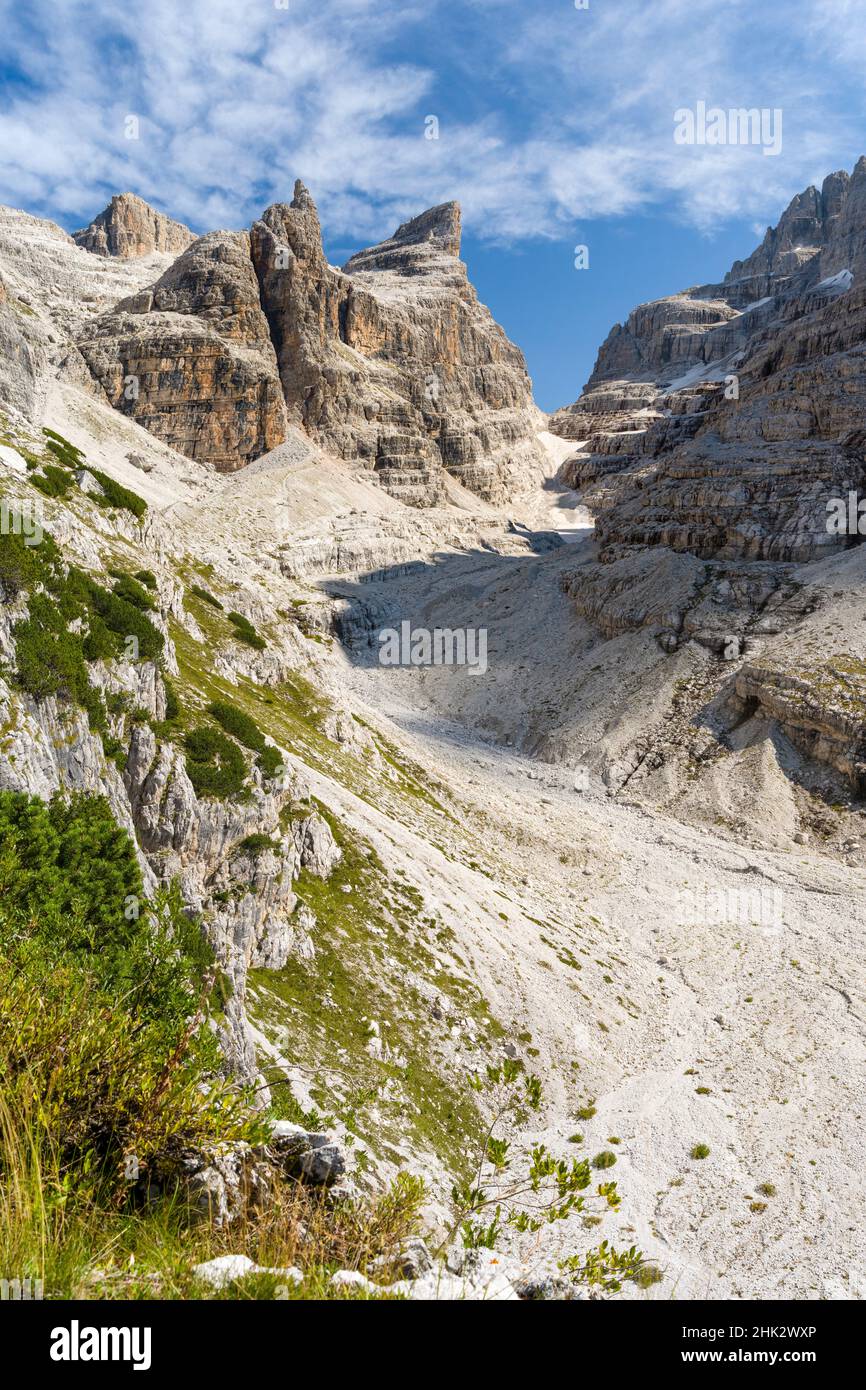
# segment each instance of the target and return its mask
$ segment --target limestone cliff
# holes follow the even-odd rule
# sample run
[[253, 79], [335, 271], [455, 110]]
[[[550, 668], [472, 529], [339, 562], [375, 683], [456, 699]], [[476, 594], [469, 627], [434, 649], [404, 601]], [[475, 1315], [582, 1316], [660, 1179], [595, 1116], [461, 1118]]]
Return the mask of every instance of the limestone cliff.
[[413, 505], [430, 505], [443, 500], [446, 472], [487, 500], [503, 501], [541, 466], [535, 435], [539, 422], [523, 357], [480, 303], [459, 257], [460, 213], [456, 203], [442, 205], [401, 226], [390, 240], [354, 256], [340, 272], [326, 262], [316, 207], [299, 181], [291, 204], [273, 204], [247, 234], [212, 233], [196, 241], [152, 287], [89, 322], [77, 345], [110, 402], [183, 453], [228, 472], [272, 449], [284, 437], [286, 417], [297, 422], [330, 451], [371, 471], [391, 494]]
[[866, 160], [860, 160], [852, 176], [838, 172], [797, 197], [751, 257], [735, 264], [722, 283], [702, 286], [638, 308], [608, 335], [582, 397], [552, 418], [551, 429], [584, 445], [562, 469], [562, 481], [591, 491], [600, 537], [607, 544], [665, 545], [706, 557], [804, 561], [844, 546], [846, 541], [827, 532], [827, 499], [857, 488], [864, 478], [858, 399], [862, 388], [862, 344], [866, 334], [866, 219]]
[[73, 238], [78, 245], [96, 255], [129, 259], [147, 255], [155, 251], [179, 254], [195, 239], [189, 228], [157, 211], [142, 199], [131, 193], [123, 193], [112, 198], [108, 206], [85, 228], [74, 233]]
[[110, 403], [186, 455], [227, 472], [241, 467], [282, 441], [285, 435], [285, 411], [275, 359], [249, 253], [249, 238], [245, 233], [213, 232], [193, 242], [151, 287], [121, 302], [89, 324], [79, 340], [80, 351]]

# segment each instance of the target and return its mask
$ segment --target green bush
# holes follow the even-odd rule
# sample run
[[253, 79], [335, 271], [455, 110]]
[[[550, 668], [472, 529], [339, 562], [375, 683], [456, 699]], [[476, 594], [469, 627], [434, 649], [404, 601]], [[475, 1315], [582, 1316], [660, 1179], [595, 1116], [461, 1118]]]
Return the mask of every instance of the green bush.
[[28, 616], [14, 625], [12, 630], [16, 653], [16, 684], [39, 700], [58, 694], [83, 705], [88, 698], [89, 684], [84, 655], [84, 643], [81, 635], [68, 632], [62, 609], [51, 595], [38, 593], [30, 597]]
[[45, 922], [57, 918], [56, 927], [69, 947], [93, 949], [97, 936], [104, 941], [127, 935], [127, 899], [142, 897], [142, 878], [135, 851], [127, 832], [118, 827], [104, 798], [76, 795], [66, 798], [56, 795], [49, 804], [23, 793], [0, 792], [0, 889], [5, 900], [13, 909], [28, 910]]
[[598, 1170], [610, 1168], [616, 1164], [616, 1154], [609, 1150], [598, 1153], [592, 1160], [592, 1167]]
[[146, 588], [133, 577], [129, 575], [122, 575], [116, 579], [113, 589], [114, 594], [128, 602], [141, 611], [152, 611], [155, 605]]
[[279, 842], [263, 833], [256, 833], [245, 838], [237, 847], [237, 851], [252, 854], [256, 854], [265, 850], [279, 851]]
[[83, 466], [85, 457], [81, 450], [56, 432], [48, 428], [43, 428], [43, 433], [47, 441], [47, 447], [62, 464], [73, 471]]
[[102, 498], [95, 499], [102, 505], [128, 511], [139, 519], [143, 517], [147, 510], [147, 503], [140, 496], [116, 481], [105, 473], [88, 465], [88, 470], [100, 485], [103, 494]]
[[117, 655], [122, 655], [126, 638], [133, 636], [137, 639], [139, 660], [157, 660], [162, 653], [164, 646], [164, 637], [140, 609], [122, 595], [105, 589], [78, 570], [74, 577], [80, 589], [82, 598], [89, 608], [101, 618], [106, 627], [120, 639], [117, 645]]
[[29, 922], [24, 939], [37, 946], [46, 959], [72, 956], [85, 965], [98, 988], [126, 999], [157, 1024], [171, 1027], [193, 1010], [204, 974], [214, 960], [198, 922], [186, 917], [178, 890], [164, 890], [150, 902], [144, 898], [141, 872], [132, 839], [115, 821], [105, 798], [82, 794], [55, 795], [49, 803], [22, 793], [0, 792], [0, 900], [9, 917]]
[[207, 725], [193, 730], [186, 737], [186, 768], [197, 796], [226, 798], [237, 794], [242, 790], [247, 771], [244, 757], [238, 745], [218, 730]]
[[265, 650], [267, 645], [265, 641], [258, 633], [250, 621], [242, 615], [236, 612], [229, 612], [227, 616], [235, 628], [235, 636], [242, 642], [258, 650]]
[[63, 468], [50, 464], [45, 464], [41, 473], [35, 472], [31, 474], [30, 481], [45, 495], [52, 498], [61, 498], [65, 496], [75, 481], [74, 475]]
[[51, 537], [44, 532], [39, 546], [27, 545], [23, 536], [11, 533], [0, 533], [0, 587], [8, 600], [14, 600], [22, 590], [32, 588], [40, 582], [46, 582], [62, 571], [60, 555]]
[[[15, 684], [38, 700], [57, 695], [86, 709], [91, 728], [104, 734], [107, 720], [101, 696], [90, 684], [86, 662], [122, 655], [126, 636], [138, 637], [140, 659], [156, 659], [163, 650], [164, 638], [144, 614], [129, 601], [106, 590], [74, 566], [66, 567], [52, 538], [46, 532], [38, 546], [27, 546], [19, 535], [0, 535], [0, 581], [5, 595], [14, 596], [25, 590], [28, 595], [28, 615], [11, 628], [15, 647]], [[121, 745], [104, 741], [106, 755], [121, 757]], [[70, 630], [74, 621], [80, 625], [77, 631]]]
[[265, 737], [252, 718], [239, 708], [226, 701], [215, 701], [208, 708], [208, 712], [223, 728], [245, 746], [258, 754], [257, 763], [265, 777], [274, 777], [283, 768], [283, 756], [275, 746], [266, 743]]
[[163, 675], [163, 684], [165, 692], [166, 703], [165, 716], [165, 722], [171, 722], [178, 718], [180, 711], [180, 706], [178, 698], [173, 685], [167, 677]]
[[154, 591], [157, 589], [157, 580], [152, 571], [146, 569], [142, 569], [135, 572], [133, 577], [147, 588]]
[[283, 757], [279, 749], [272, 745], [266, 745], [257, 758], [258, 765], [265, 777], [271, 778], [280, 773], [284, 766]]
[[132, 841], [113, 819], [105, 799], [81, 795], [44, 802], [16, 793], [0, 793], [0, 1074], [3, 1078], [0, 1156], [9, 1132], [26, 1134], [28, 1143], [61, 1160], [64, 1193], [105, 1181], [118, 1190], [124, 1160], [132, 1154], [141, 1168], [168, 1144], [244, 1135], [249, 1128], [239, 1097], [212, 1081], [219, 1059], [213, 1033], [206, 1025], [206, 1005], [215, 975], [213, 955], [198, 921], [186, 916], [178, 887], [161, 890], [151, 902], [141, 898], [141, 876]]
[[116, 635], [112, 633], [100, 617], [96, 614], [91, 614], [89, 621], [89, 630], [83, 642], [84, 659], [88, 662], [113, 659], [118, 653], [118, 645]]
[[225, 731], [231, 734], [252, 751], [260, 752], [265, 746], [264, 736], [252, 718], [235, 705], [225, 701], [214, 701], [208, 708], [208, 712], [222, 727]]
[[191, 586], [190, 592], [216, 609], [222, 610], [223, 606], [220, 600], [200, 585], [195, 584]]

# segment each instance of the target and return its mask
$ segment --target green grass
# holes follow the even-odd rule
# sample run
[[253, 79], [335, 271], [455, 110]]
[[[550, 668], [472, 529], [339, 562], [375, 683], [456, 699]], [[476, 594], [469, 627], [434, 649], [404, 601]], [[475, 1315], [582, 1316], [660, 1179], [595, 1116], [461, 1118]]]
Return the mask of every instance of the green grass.
[[[303, 871], [295, 886], [299, 896], [316, 914], [314, 961], [290, 961], [282, 971], [252, 971], [250, 981], [251, 1011], [257, 1025], [289, 1055], [322, 1057], [312, 1097], [320, 1108], [339, 1116], [376, 1151], [412, 1138], [421, 1148], [431, 1148], [456, 1171], [463, 1168], [467, 1148], [475, 1147], [481, 1132], [481, 1117], [463, 1074], [446, 1060], [447, 1023], [433, 1021], [418, 985], [433, 986], [441, 998], [449, 1000], [455, 1014], [473, 1016], [479, 1033], [490, 1041], [503, 1034], [472, 982], [438, 963], [443, 949], [420, 931], [420, 905], [413, 888], [388, 878], [376, 855], [332, 819], [332, 829], [343, 857], [327, 882]], [[389, 1056], [380, 1061], [369, 1054], [370, 1020], [378, 1022]]]

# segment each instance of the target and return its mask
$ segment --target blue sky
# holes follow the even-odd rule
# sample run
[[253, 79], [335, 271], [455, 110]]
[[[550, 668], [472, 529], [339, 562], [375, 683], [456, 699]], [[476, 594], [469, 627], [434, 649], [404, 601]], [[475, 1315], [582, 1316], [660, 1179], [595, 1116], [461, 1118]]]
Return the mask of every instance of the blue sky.
[[[319, 205], [330, 256], [337, 262], [427, 206], [456, 197], [464, 207], [464, 255], [481, 296], [526, 353], [540, 405], [550, 409], [576, 397], [608, 328], [636, 303], [721, 274], [735, 257], [745, 255], [794, 193], [866, 152], [863, 73], [866, 69], [866, 21], [862, 0], [587, 0], [443, 0], [146, 0], [0, 0], [0, 200], [52, 218], [71, 230], [89, 221], [114, 192], [130, 189], [198, 230], [246, 225], [269, 202], [290, 197], [295, 176], [304, 178]], [[673, 141], [674, 111], [700, 102], [722, 107], [779, 108], [783, 114], [782, 150], [775, 157], [752, 145], [682, 146]], [[589, 246], [589, 270], [574, 270], [574, 246]], [[125, 137], [129, 115], [139, 117], [139, 139]], [[438, 140], [424, 138], [432, 115], [438, 120]]]

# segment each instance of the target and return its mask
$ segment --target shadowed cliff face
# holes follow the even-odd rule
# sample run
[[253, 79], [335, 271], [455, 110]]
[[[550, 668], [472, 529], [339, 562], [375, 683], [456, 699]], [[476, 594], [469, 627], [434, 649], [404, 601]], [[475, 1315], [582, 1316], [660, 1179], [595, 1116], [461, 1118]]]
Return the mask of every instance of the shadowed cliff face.
[[478, 300], [459, 259], [460, 213], [454, 202], [434, 208], [400, 227], [391, 239], [352, 258], [342, 272], [327, 264], [315, 204], [299, 181], [291, 203], [270, 206], [248, 234], [212, 233], [193, 243], [150, 290], [122, 303], [89, 325], [79, 344], [83, 357], [113, 405], [186, 454], [228, 472], [268, 451], [285, 437], [285, 419], [295, 420], [328, 449], [373, 471], [386, 490], [411, 505], [432, 505], [443, 499], [446, 471], [487, 500], [503, 501], [541, 466], [535, 435], [539, 420], [523, 358]]

